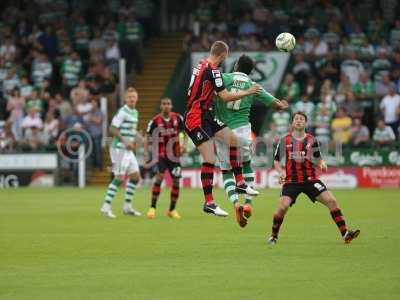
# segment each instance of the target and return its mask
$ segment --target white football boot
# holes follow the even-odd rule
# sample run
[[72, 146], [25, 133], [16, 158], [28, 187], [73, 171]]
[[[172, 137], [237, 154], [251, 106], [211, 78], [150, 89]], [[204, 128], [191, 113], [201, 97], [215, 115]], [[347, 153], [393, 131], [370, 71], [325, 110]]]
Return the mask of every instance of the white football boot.
[[139, 211], [135, 210], [132, 206], [131, 203], [126, 203], [125, 201], [123, 208], [123, 213], [126, 215], [136, 216], [138, 217], [142, 215]]
[[110, 204], [105, 202], [102, 206], [100, 212], [101, 210], [101, 213], [106, 217], [111, 218], [113, 219], [117, 217], [113, 214], [111, 207], [111, 205]]

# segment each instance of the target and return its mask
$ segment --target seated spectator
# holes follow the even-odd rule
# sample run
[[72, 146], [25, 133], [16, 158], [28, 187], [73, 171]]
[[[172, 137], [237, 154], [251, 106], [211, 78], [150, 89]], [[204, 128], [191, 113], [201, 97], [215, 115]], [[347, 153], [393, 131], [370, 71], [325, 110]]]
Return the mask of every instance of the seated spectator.
[[383, 97], [389, 93], [392, 89], [396, 90], [396, 86], [394, 82], [391, 81], [389, 74], [384, 74], [381, 82], [376, 83], [376, 95], [379, 97]]
[[304, 87], [304, 93], [309, 97], [310, 101], [311, 101], [317, 98], [318, 96], [318, 92], [317, 81], [315, 77], [312, 76], [308, 78], [305, 86]]
[[99, 28], [95, 28], [94, 31], [94, 35], [93, 39], [89, 42], [90, 61], [95, 62], [99, 62], [103, 60], [106, 47], [106, 42], [102, 39], [101, 35], [101, 31]]
[[34, 57], [35, 57], [32, 63], [32, 74], [31, 74], [33, 82], [36, 87], [41, 87], [45, 78], [51, 78], [52, 76], [53, 68], [52, 64], [49, 60], [47, 55], [45, 53], [36, 51]]
[[46, 113], [46, 116], [43, 129], [44, 139], [46, 142], [46, 144], [51, 144], [55, 143], [58, 137], [60, 127], [59, 114], [58, 110], [54, 110], [56, 111]]
[[290, 74], [287, 74], [284, 81], [279, 88], [277, 93], [277, 97], [281, 99], [285, 99], [289, 102], [295, 102], [297, 101], [300, 94], [300, 89], [298, 84], [295, 80], [294, 82], [294, 78], [293, 74], [288, 73]]
[[334, 102], [329, 94], [322, 94], [321, 97], [321, 101], [316, 105], [315, 112], [316, 115], [320, 114], [320, 112], [321, 110], [326, 108], [329, 116], [332, 119], [337, 110], [337, 106], [335, 102], [335, 100]]
[[80, 78], [82, 74], [82, 62], [79, 55], [77, 51], [72, 51], [69, 56], [63, 62], [61, 68], [61, 74], [63, 79], [63, 83], [65, 91], [65, 93], [67, 93], [78, 84]]
[[14, 67], [13, 67], [8, 70], [4, 79], [0, 84], [2, 83], [2, 87], [1, 90], [3, 91], [3, 95], [6, 95], [11, 93], [14, 88], [18, 88], [20, 85], [20, 80], [16, 72], [16, 68]]
[[328, 97], [328, 100], [331, 101], [334, 99], [335, 91], [331, 80], [329, 79], [325, 79], [322, 84], [320, 90], [320, 95], [324, 95], [324, 96]]
[[360, 76], [360, 80], [353, 85], [353, 91], [355, 95], [357, 100], [362, 101], [368, 101], [368, 102], [373, 100], [375, 96], [375, 85], [373, 81], [369, 79], [369, 75], [367, 72], [363, 72]]
[[320, 80], [328, 79], [334, 82], [340, 81], [339, 80], [339, 74], [340, 64], [339, 62], [332, 51], [330, 52], [329, 52], [323, 57], [315, 61], [314, 65], [318, 76]]
[[378, 146], [389, 146], [394, 144], [396, 138], [394, 133], [391, 127], [386, 125], [385, 124], [384, 120], [379, 120], [378, 123], [377, 127], [376, 127], [373, 135], [373, 139], [374, 143]]
[[4, 60], [5, 61], [14, 61], [16, 53], [16, 48], [13, 42], [12, 37], [13, 36], [5, 36], [4, 41], [0, 48], [0, 59]]
[[380, 49], [377, 54], [378, 54], [376, 59], [372, 62], [372, 74], [375, 81], [376, 82], [382, 81], [384, 75], [389, 75], [392, 67], [392, 65], [388, 58], [387, 59], [387, 54], [385, 50], [381, 49]]
[[108, 40], [107, 43], [105, 51], [105, 58], [108, 65], [113, 73], [116, 74], [118, 73], [119, 61], [119, 60], [121, 56], [118, 44], [115, 40]]
[[384, 119], [385, 124], [391, 127], [396, 137], [398, 136], [398, 128], [400, 124], [400, 95], [396, 93], [395, 89], [392, 87], [389, 92], [389, 94], [384, 97], [381, 102], [379, 106], [382, 112]]
[[320, 38], [320, 34], [317, 30], [315, 33], [316, 34], [312, 34], [307, 42], [306, 41], [305, 48], [305, 52], [309, 60], [314, 60], [324, 56], [328, 53], [328, 46], [326, 42]]
[[360, 60], [365, 61], [370, 61], [374, 58], [375, 54], [375, 50], [372, 44], [370, 43], [369, 42], [367, 38], [362, 45], [358, 48], [359, 56]]
[[55, 107], [60, 113], [61, 120], [66, 120], [68, 116], [72, 114], [72, 107], [69, 101], [66, 101], [60, 93], [57, 93], [54, 97]]
[[333, 139], [336, 143], [347, 144], [348, 144], [349, 140], [350, 140], [350, 128], [352, 124], [352, 119], [348, 116], [346, 112], [343, 108], [339, 108], [337, 113], [335, 117], [332, 122]]
[[22, 97], [24, 97], [25, 100], [29, 98], [31, 95], [33, 90], [33, 86], [31, 85], [27, 76], [25, 75], [21, 77], [20, 89], [20, 93]]
[[9, 113], [9, 116], [8, 121], [11, 125], [14, 136], [18, 139], [22, 139], [22, 121], [24, 117], [25, 98], [21, 96], [19, 91], [18, 89], [14, 89], [9, 100], [8, 100], [6, 109]]
[[31, 108], [35, 108], [38, 112], [42, 112], [44, 107], [43, 101], [39, 96], [38, 90], [37, 88], [33, 90], [30, 97], [26, 100], [26, 109], [27, 111], [31, 109]]
[[307, 115], [307, 119], [310, 120], [307, 122], [310, 127], [314, 124], [312, 124], [313, 119], [315, 106], [313, 102], [311, 102], [308, 95], [304, 94], [301, 97], [301, 101], [296, 102], [293, 107], [293, 111], [299, 111], [303, 112]]
[[272, 115], [272, 121], [276, 126], [276, 130], [277, 134], [281, 137], [288, 133], [290, 125], [290, 114], [288, 111], [280, 110], [279, 111], [275, 111]]
[[363, 110], [361, 105], [359, 101], [356, 100], [354, 95], [353, 92], [348, 92], [346, 95], [346, 100], [342, 105], [345, 110], [347, 113], [352, 119], [357, 118], [362, 118], [363, 116]]
[[0, 153], [9, 152], [13, 151], [15, 148], [17, 143], [11, 128], [11, 124], [10, 122], [0, 121]]
[[360, 74], [364, 72], [364, 67], [362, 63], [357, 59], [357, 55], [355, 51], [350, 51], [348, 55], [348, 59], [344, 60], [341, 65], [341, 72], [342, 72], [347, 75], [352, 85], [356, 83], [359, 80]]
[[80, 103], [85, 103], [89, 98], [89, 90], [86, 86], [86, 82], [84, 80], [80, 80], [78, 86], [77, 86], [71, 90], [70, 97], [71, 101], [74, 106], [78, 105]]
[[32, 150], [39, 150], [44, 146], [46, 145], [46, 142], [42, 127], [37, 127], [36, 125], [32, 124], [31, 126], [26, 128], [24, 132], [24, 137], [22, 143], [22, 144], [25, 149]]
[[362, 124], [362, 122], [360, 118], [355, 118], [352, 126], [350, 129], [350, 142], [352, 146], [357, 147], [361, 147], [366, 146], [369, 141], [370, 137], [370, 133], [368, 127]]
[[331, 127], [332, 117], [329, 112], [328, 108], [325, 106], [323, 106], [316, 112], [315, 117], [313, 120], [314, 128], [314, 132], [316, 137], [321, 144], [329, 145], [329, 143], [331, 139]]
[[400, 19], [396, 20], [393, 28], [391, 29], [390, 34], [390, 42], [393, 47], [398, 47], [400, 44]]
[[346, 95], [347, 93], [352, 92], [352, 84], [350, 81], [348, 76], [344, 73], [341, 74], [339, 85], [338, 83], [335, 96], [335, 99], [336, 103], [340, 105], [341, 104], [345, 101]]
[[241, 23], [240, 21], [240, 25], [238, 28], [238, 35], [250, 35], [257, 34], [257, 28], [255, 24], [252, 20], [251, 14], [246, 12]]
[[33, 106], [28, 109], [27, 114], [22, 121], [22, 128], [25, 130], [32, 127], [39, 128], [39, 129], [43, 128], [43, 122], [41, 118], [40, 117], [38, 110], [35, 106]]

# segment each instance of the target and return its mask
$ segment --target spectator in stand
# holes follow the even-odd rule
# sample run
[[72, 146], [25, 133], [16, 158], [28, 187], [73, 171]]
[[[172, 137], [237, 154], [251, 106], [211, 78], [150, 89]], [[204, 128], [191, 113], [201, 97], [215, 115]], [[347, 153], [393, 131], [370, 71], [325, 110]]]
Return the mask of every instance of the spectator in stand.
[[68, 95], [71, 90], [72, 89], [77, 85], [82, 74], [82, 62], [77, 51], [72, 51], [69, 56], [64, 61], [61, 67], [61, 74], [63, 79], [63, 83], [64, 91], [65, 95]]
[[35, 88], [32, 92], [30, 97], [26, 100], [26, 109], [28, 112], [31, 108], [35, 108], [40, 114], [42, 112], [44, 107], [42, 99], [39, 97], [38, 88]]
[[16, 72], [16, 68], [15, 67], [11, 67], [7, 72], [5, 77], [2, 83], [2, 90], [3, 96], [7, 97], [12, 91], [14, 89], [19, 87], [21, 83], [20, 84], [20, 80]]
[[396, 93], [395, 88], [392, 87], [389, 92], [389, 94], [384, 97], [381, 101], [380, 106], [380, 108], [382, 112], [385, 124], [391, 127], [396, 137], [398, 137], [398, 128], [400, 125], [400, 95]]
[[329, 79], [325, 79], [327, 80], [324, 80], [321, 86], [320, 91], [321, 99], [323, 94], [326, 97], [328, 97], [328, 100], [331, 101], [334, 99], [335, 91], [331, 80]]
[[272, 115], [272, 121], [276, 126], [276, 130], [278, 135], [281, 137], [288, 133], [290, 125], [290, 114], [288, 111], [280, 110], [279, 111], [275, 111]]
[[0, 153], [9, 152], [13, 151], [15, 149], [16, 145], [16, 140], [11, 129], [11, 124], [10, 122], [0, 121]]
[[360, 74], [364, 72], [364, 67], [362, 63], [357, 59], [357, 55], [355, 51], [350, 51], [348, 55], [348, 59], [342, 62], [341, 67], [341, 72], [342, 72], [347, 75], [349, 79], [351, 84], [354, 84], [359, 80]]
[[16, 54], [16, 48], [11, 36], [5, 36], [4, 41], [4, 42], [0, 48], [0, 59], [6, 61], [13, 62], [15, 58]]
[[142, 46], [143, 34], [143, 30], [142, 26], [136, 19], [135, 14], [128, 15], [128, 19], [124, 26], [124, 34], [123, 49], [122, 54], [127, 60], [127, 69], [129, 73], [133, 66], [135, 67], [135, 71], [140, 74], [143, 69], [143, 53]]
[[316, 110], [315, 118], [313, 119], [314, 129], [315, 136], [321, 144], [328, 145], [329, 145], [331, 138], [331, 127], [332, 117], [329, 112], [328, 108], [326, 106], [322, 106], [317, 112]]
[[312, 77], [309, 77], [304, 88], [304, 93], [309, 97], [310, 101], [315, 100], [318, 96], [318, 92], [317, 81], [315, 77], [311, 76]]
[[29, 107], [27, 111], [27, 114], [22, 121], [22, 128], [25, 130], [30, 127], [43, 128], [43, 122], [41, 118], [40, 117], [38, 109], [36, 107], [32, 106], [33, 107]]
[[390, 34], [390, 42], [393, 47], [397, 47], [400, 46], [400, 19], [399, 19], [395, 21], [394, 28], [391, 29]]
[[394, 53], [392, 68], [392, 73], [391, 71], [392, 76], [395, 81], [396, 89], [397, 92], [400, 93], [400, 51], [398, 51]]
[[34, 59], [32, 63], [32, 78], [33, 82], [36, 87], [40, 87], [43, 83], [43, 81], [47, 78], [51, 78], [52, 76], [53, 68], [52, 64], [45, 53], [36, 51], [34, 55]]
[[329, 79], [334, 82], [340, 81], [339, 80], [340, 71], [339, 73], [340, 66], [339, 62], [332, 51], [330, 51], [323, 57], [315, 61], [315, 68], [317, 72], [319, 79], [323, 80], [325, 79]]
[[384, 49], [380, 49], [377, 54], [378, 54], [377, 58], [373, 61], [372, 66], [372, 72], [375, 83], [376, 82], [382, 81], [384, 75], [389, 75], [392, 67], [392, 65], [390, 61], [387, 57], [387, 53]]
[[54, 97], [55, 106], [56, 108], [60, 113], [61, 120], [65, 120], [69, 117], [68, 116], [72, 114], [72, 107], [70, 102], [65, 100], [61, 94], [60, 93], [56, 93]]
[[74, 28], [73, 29], [73, 40], [75, 44], [75, 48], [81, 58], [85, 60], [89, 58], [89, 48], [90, 30], [88, 24], [86, 23], [85, 19], [82, 15], [78, 15], [74, 18], [76, 19]]
[[348, 92], [346, 95], [346, 100], [342, 105], [345, 110], [347, 113], [352, 119], [357, 118], [362, 118], [363, 116], [363, 110], [361, 105], [359, 101], [356, 100], [353, 92]]
[[99, 28], [95, 28], [94, 31], [94, 35], [93, 39], [89, 42], [89, 44], [90, 62], [100, 62], [104, 60], [104, 55], [106, 47], [106, 44], [101, 35], [101, 31]]
[[93, 145], [93, 149], [91, 155], [93, 162], [94, 166], [102, 171], [103, 166], [102, 151], [102, 130], [103, 114], [99, 108], [99, 104], [94, 97], [91, 101], [91, 106], [92, 108], [88, 115], [85, 123], [89, 133], [92, 138]]
[[357, 147], [362, 147], [367, 146], [368, 143], [370, 138], [370, 133], [369, 128], [362, 124], [362, 122], [360, 118], [355, 118], [352, 126], [350, 129], [350, 142], [352, 146]]
[[264, 134], [264, 138], [266, 142], [267, 148], [268, 149], [272, 150], [271, 153], [273, 150], [275, 145], [277, 145], [281, 136], [278, 132], [277, 127], [277, 125], [273, 122], [272, 121], [269, 125], [270, 127], [268, 131]]
[[42, 149], [46, 144], [46, 142], [45, 137], [41, 126], [40, 128], [33, 124], [32, 126], [26, 128], [24, 132], [24, 137], [22, 143], [23, 149], [26, 150], [30, 150], [37, 151]]
[[59, 133], [60, 126], [60, 122], [59, 118], [60, 114], [58, 110], [53, 110], [55, 111], [49, 111], [46, 115], [43, 131], [44, 135], [44, 139], [46, 144], [54, 144], [57, 140]]
[[295, 103], [298, 99], [300, 94], [300, 89], [298, 84], [295, 80], [294, 82], [294, 78], [293, 74], [288, 73], [290, 74], [287, 74], [283, 83], [279, 88], [277, 93], [279, 99], [285, 99], [289, 102]]
[[314, 124], [312, 123], [314, 114], [315, 107], [314, 103], [310, 101], [309, 97], [307, 94], [303, 94], [300, 98], [301, 98], [301, 100], [295, 103], [293, 107], [292, 111], [299, 111], [303, 112], [307, 115], [307, 119], [309, 120], [307, 123], [310, 127]]
[[107, 41], [105, 52], [105, 57], [106, 61], [110, 68], [113, 73], [116, 74], [118, 73], [118, 68], [119, 60], [121, 56], [119, 47], [117, 41], [111, 39]]
[[45, 28], [45, 32], [39, 36], [37, 40], [41, 45], [45, 54], [48, 56], [50, 60], [54, 60], [58, 53], [58, 42], [57, 37], [54, 32], [52, 26], [48, 24]]
[[295, 64], [292, 69], [292, 73], [293, 73], [296, 80], [302, 86], [304, 85], [307, 79], [310, 75], [312, 71], [309, 63], [305, 61], [303, 53], [299, 53], [295, 55]]
[[25, 100], [31, 96], [33, 90], [33, 86], [31, 85], [27, 76], [25, 75], [21, 77], [20, 90], [20, 94]]
[[17, 140], [22, 138], [22, 123], [24, 116], [24, 114], [25, 98], [20, 95], [19, 89], [15, 88], [12, 93], [10, 98], [7, 103], [7, 107], [6, 109], [10, 115], [9, 116], [8, 121], [11, 125], [11, 126], [13, 133]]
[[379, 120], [378, 123], [377, 127], [375, 129], [373, 136], [373, 140], [377, 147], [385, 146], [389, 146], [393, 145], [396, 139], [395, 135], [391, 127], [386, 125], [384, 120]]
[[346, 112], [343, 108], [339, 108], [335, 118], [333, 119], [332, 123], [333, 139], [336, 143], [340, 143], [345, 145], [349, 143], [350, 137], [350, 128], [352, 124], [352, 119], [348, 116]]
[[305, 47], [305, 52], [309, 59], [311, 60], [315, 60], [320, 58], [324, 56], [328, 53], [328, 47], [327, 43], [323, 40], [321, 40], [319, 31], [316, 30], [316, 31], [310, 34], [309, 37], [309, 41], [306, 42]]
[[388, 94], [392, 89], [396, 90], [396, 86], [394, 82], [392, 80], [391, 82], [390, 76], [389, 74], [385, 74], [384, 76], [383, 74], [383, 78], [382, 82], [380, 82], [376, 83], [376, 95], [379, 97], [383, 97]]
[[71, 101], [74, 106], [78, 105], [80, 103], [84, 103], [88, 101], [89, 97], [89, 90], [86, 86], [86, 82], [84, 80], [80, 80], [78, 86], [77, 86], [71, 90], [70, 97]]
[[257, 29], [256, 25], [252, 20], [251, 14], [247, 12], [246, 14], [245, 12], [243, 19], [240, 23], [239, 27], [238, 28], [238, 34], [239, 36], [243, 35], [245, 36], [250, 35], [257, 34]]
[[352, 92], [352, 84], [350, 81], [348, 76], [344, 73], [341, 74], [339, 85], [338, 83], [335, 96], [335, 100], [338, 105], [342, 104], [345, 100], [346, 96], [347, 93]]

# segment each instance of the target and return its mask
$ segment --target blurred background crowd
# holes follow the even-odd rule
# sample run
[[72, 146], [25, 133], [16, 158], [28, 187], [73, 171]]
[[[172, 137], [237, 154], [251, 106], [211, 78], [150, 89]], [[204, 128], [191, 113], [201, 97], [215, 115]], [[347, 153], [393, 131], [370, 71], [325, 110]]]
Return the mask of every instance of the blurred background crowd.
[[[233, 51], [275, 51], [274, 38], [281, 32], [290, 32], [297, 38], [297, 45], [276, 96], [289, 101], [291, 111], [303, 110], [309, 117], [309, 129], [317, 135], [321, 142], [338, 141], [352, 147], [371, 145], [392, 147], [399, 138], [400, 95], [400, 4], [395, 0], [325, 1], [320, 0], [294, 1], [232, 0], [228, 1], [203, 0], [186, 2], [137, 0], [133, 1], [111, 0], [103, 2], [67, 0], [36, 0], [32, 1], [2, 1], [0, 21], [0, 151], [53, 149], [60, 133], [65, 128], [84, 129], [90, 133], [95, 147], [100, 147], [102, 115], [98, 102], [102, 95], [114, 93], [117, 82], [119, 57], [127, 58], [127, 72], [139, 74], [143, 71], [143, 49], [146, 40], [158, 33], [164, 25], [154, 16], [159, 6], [168, 3], [167, 10], [171, 12], [168, 24], [170, 30], [185, 31], [183, 47], [185, 51], [207, 51], [214, 40], [226, 40]], [[264, 136], [275, 140], [289, 129], [290, 112], [277, 111], [269, 114], [270, 121], [263, 131]], [[101, 158], [94, 157], [95, 164], [101, 168]]]
[[[98, 148], [95, 152], [101, 152], [101, 125], [103, 116], [99, 108], [100, 96], [114, 93], [118, 75], [118, 60], [123, 56], [127, 61], [127, 71], [141, 73], [143, 66], [143, 42], [154, 33], [154, 26], [150, 20], [153, 12], [153, 1], [103, 1], [94, 5], [93, 1], [41, 0], [34, 1], [5, 1], [0, 6], [0, 151], [34, 151], [54, 149], [60, 132], [66, 128], [84, 129], [91, 134], [93, 145]], [[101, 158], [94, 157], [95, 163], [99, 168], [103, 167]]]

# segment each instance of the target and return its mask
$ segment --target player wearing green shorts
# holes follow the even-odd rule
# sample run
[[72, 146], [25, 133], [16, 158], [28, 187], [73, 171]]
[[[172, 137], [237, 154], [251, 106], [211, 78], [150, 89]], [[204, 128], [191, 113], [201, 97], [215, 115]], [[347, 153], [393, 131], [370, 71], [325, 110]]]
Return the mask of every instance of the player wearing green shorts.
[[[251, 166], [252, 144], [252, 133], [249, 118], [251, 106], [256, 99], [268, 106], [271, 105], [279, 109], [285, 109], [289, 106], [286, 101], [277, 99], [264, 90], [260, 94], [247, 96], [235, 101], [230, 102], [216, 101], [215, 110], [217, 118], [227, 125], [237, 136], [240, 142], [240, 157], [243, 164], [243, 172], [247, 185], [252, 187], [254, 180], [254, 173]], [[254, 67], [254, 61], [248, 56], [242, 55], [237, 62], [232, 73], [225, 73], [222, 75], [224, 83], [228, 91], [246, 90], [255, 84], [248, 76], [252, 71]], [[229, 146], [217, 140], [215, 141], [220, 168], [223, 174], [223, 180], [224, 188], [231, 202], [235, 205], [238, 201], [238, 195], [235, 188], [235, 182], [229, 161]], [[251, 216], [252, 206], [252, 196], [245, 195], [245, 203], [241, 210], [236, 210], [236, 220], [242, 228], [247, 225], [247, 219]]]
[[130, 178], [126, 184], [125, 199], [123, 210], [124, 215], [138, 216], [142, 215], [132, 207], [132, 200], [138, 183], [140, 179], [139, 166], [134, 151], [136, 147], [135, 141], [137, 132], [138, 118], [139, 114], [135, 107], [138, 100], [138, 94], [135, 88], [129, 87], [125, 94], [125, 100], [126, 104], [120, 108], [112, 120], [110, 128], [110, 132], [113, 137], [112, 143], [110, 149], [110, 153], [112, 164], [112, 171], [115, 177], [109, 185], [101, 210], [104, 216], [111, 218], [116, 218], [111, 209], [112, 201], [116, 194], [119, 187], [127, 175]]

